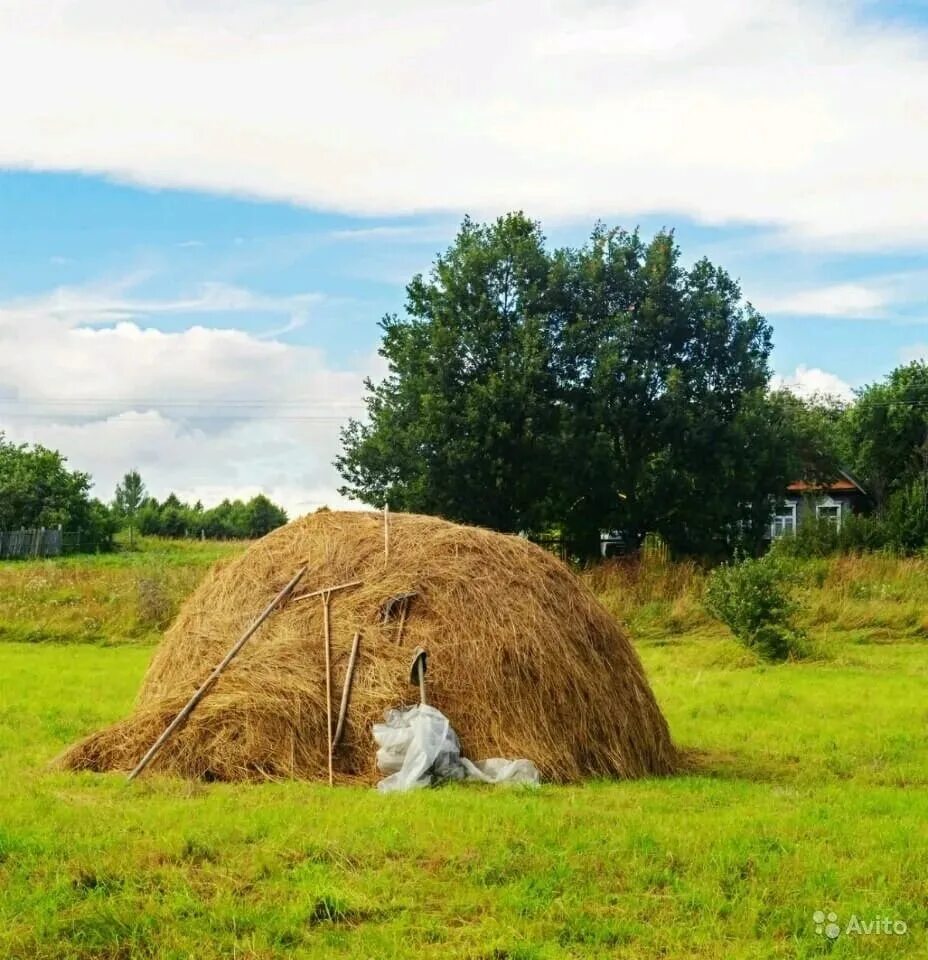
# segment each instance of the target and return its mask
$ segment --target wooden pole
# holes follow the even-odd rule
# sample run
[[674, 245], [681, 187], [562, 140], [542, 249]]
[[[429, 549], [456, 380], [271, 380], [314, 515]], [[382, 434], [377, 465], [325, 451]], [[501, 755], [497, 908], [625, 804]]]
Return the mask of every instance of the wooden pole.
[[324, 588], [314, 591], [297, 595], [291, 598], [291, 602], [294, 603], [314, 597], [352, 587], [362, 585], [363, 581], [358, 580]]
[[322, 595], [324, 627], [324, 649], [326, 689], [326, 707], [328, 754], [328, 771], [329, 785], [334, 786], [332, 711], [331, 682], [330, 629], [330, 593], [326, 591]]
[[390, 549], [389, 524], [389, 504], [385, 502], [384, 511], [384, 535], [385, 557], [385, 565], [389, 560]]
[[128, 776], [129, 783], [136, 778], [147, 766], [178, 727], [183, 723], [219, 676], [252, 636], [264, 622], [288, 597], [308, 568], [304, 566], [297, 573], [269, 604], [224, 657], [143, 757]]
[[410, 598], [406, 597], [402, 602], [399, 625], [397, 631], [395, 643], [399, 644], [402, 642], [403, 631], [407, 615]]
[[347, 711], [351, 687], [360, 640], [360, 632], [355, 632], [346, 673], [336, 729], [333, 738], [333, 750], [338, 746], [343, 732]]
[[420, 695], [420, 705], [426, 705], [427, 701], [426, 698], [425, 675], [423, 661], [420, 657], [418, 664], [418, 676]]

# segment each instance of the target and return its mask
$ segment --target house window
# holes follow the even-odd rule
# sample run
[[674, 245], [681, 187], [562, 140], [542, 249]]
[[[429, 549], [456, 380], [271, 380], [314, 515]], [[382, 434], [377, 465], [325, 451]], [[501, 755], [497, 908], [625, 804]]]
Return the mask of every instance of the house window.
[[775, 539], [785, 536], [790, 536], [794, 534], [796, 530], [796, 513], [797, 509], [795, 503], [788, 503], [778, 512], [773, 517], [771, 524], [771, 538]]
[[840, 529], [841, 521], [841, 510], [840, 505], [832, 503], [825, 503], [816, 505], [816, 512], [817, 518], [833, 524], [835, 527]]

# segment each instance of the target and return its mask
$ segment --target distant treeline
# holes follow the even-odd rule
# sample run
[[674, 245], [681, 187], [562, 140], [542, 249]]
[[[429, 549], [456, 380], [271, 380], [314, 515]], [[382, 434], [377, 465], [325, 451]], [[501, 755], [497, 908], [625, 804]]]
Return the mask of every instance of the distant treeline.
[[286, 512], [261, 493], [247, 502], [224, 500], [215, 507], [205, 508], [202, 503], [187, 504], [172, 493], [162, 502], [148, 495], [138, 471], [128, 472], [116, 489], [113, 502], [106, 503], [90, 495], [93, 482], [89, 474], [69, 469], [64, 455], [39, 445], [13, 444], [0, 431], [0, 531], [40, 530], [61, 528], [70, 544], [77, 544], [81, 551], [106, 551], [113, 548], [115, 534], [122, 529], [128, 530], [131, 544], [136, 533], [169, 537], [201, 537], [223, 539], [243, 539], [260, 537], [288, 521]]
[[192, 505], [182, 502], [173, 492], [162, 503], [150, 496], [144, 499], [138, 509], [135, 520], [136, 529], [143, 535], [170, 537], [204, 537], [212, 539], [244, 539], [261, 537], [287, 522], [287, 513], [264, 495], [257, 495], [247, 502], [225, 499], [215, 507], [207, 509], [199, 502]]

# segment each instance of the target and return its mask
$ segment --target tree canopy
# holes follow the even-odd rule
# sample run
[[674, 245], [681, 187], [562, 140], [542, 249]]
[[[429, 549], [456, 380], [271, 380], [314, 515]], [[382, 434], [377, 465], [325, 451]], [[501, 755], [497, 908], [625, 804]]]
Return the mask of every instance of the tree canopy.
[[367, 383], [367, 421], [352, 421], [343, 432], [343, 450], [336, 463], [346, 482], [341, 492], [374, 505], [439, 514], [508, 531], [534, 532], [553, 527], [594, 550], [601, 529], [619, 529], [634, 541], [653, 530], [681, 551], [725, 550], [736, 536], [758, 536], [769, 515], [770, 498], [781, 494], [789, 473], [788, 439], [777, 431], [777, 409], [767, 402], [771, 330], [726, 272], [703, 258], [687, 269], [671, 232], [660, 232], [647, 243], [639, 234], [598, 226], [583, 248], [548, 251], [539, 225], [517, 212], [486, 225], [465, 220], [452, 246], [437, 258], [428, 276], [416, 275], [409, 284], [404, 315], [384, 317], [381, 350], [390, 371], [382, 383]]
[[896, 368], [883, 381], [871, 384], [859, 391], [856, 402], [849, 407], [842, 424], [842, 440], [845, 459], [866, 486], [880, 509], [884, 508], [892, 494], [928, 473], [928, 364], [917, 361]]
[[12, 444], [0, 432], [0, 531], [62, 526], [65, 532], [81, 535], [75, 540], [83, 550], [110, 549], [115, 532], [122, 526], [145, 534], [172, 537], [199, 536], [227, 539], [248, 539], [261, 537], [287, 522], [287, 513], [262, 493], [245, 502], [225, 500], [212, 509], [205, 509], [200, 502], [192, 505], [182, 502], [173, 492], [162, 502], [147, 495], [144, 482], [136, 470], [129, 471], [118, 485], [111, 508], [90, 496], [92, 481], [88, 474], [68, 469], [66, 459], [62, 454], [39, 445]]
[[92, 480], [88, 474], [68, 469], [66, 457], [41, 445], [13, 444], [0, 432], [0, 530], [47, 528], [61, 526], [68, 531], [82, 533], [87, 544], [107, 545], [113, 529], [106, 507], [91, 497]]
[[287, 522], [287, 513], [261, 493], [247, 502], [237, 499], [233, 501], [226, 499], [209, 510], [198, 502], [192, 505], [181, 501], [173, 492], [160, 503], [156, 498], [146, 497], [140, 506], [138, 513], [138, 526], [141, 534], [169, 537], [202, 536], [218, 539], [249, 539], [261, 537]]

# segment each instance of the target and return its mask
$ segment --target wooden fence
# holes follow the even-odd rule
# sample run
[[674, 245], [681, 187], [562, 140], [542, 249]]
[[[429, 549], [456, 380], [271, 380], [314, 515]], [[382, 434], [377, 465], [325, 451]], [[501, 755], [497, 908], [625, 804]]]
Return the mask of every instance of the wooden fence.
[[14, 559], [59, 556], [63, 553], [65, 537], [60, 527], [56, 528], [41, 528], [29, 530], [23, 529], [16, 531], [0, 531], [0, 559]]

